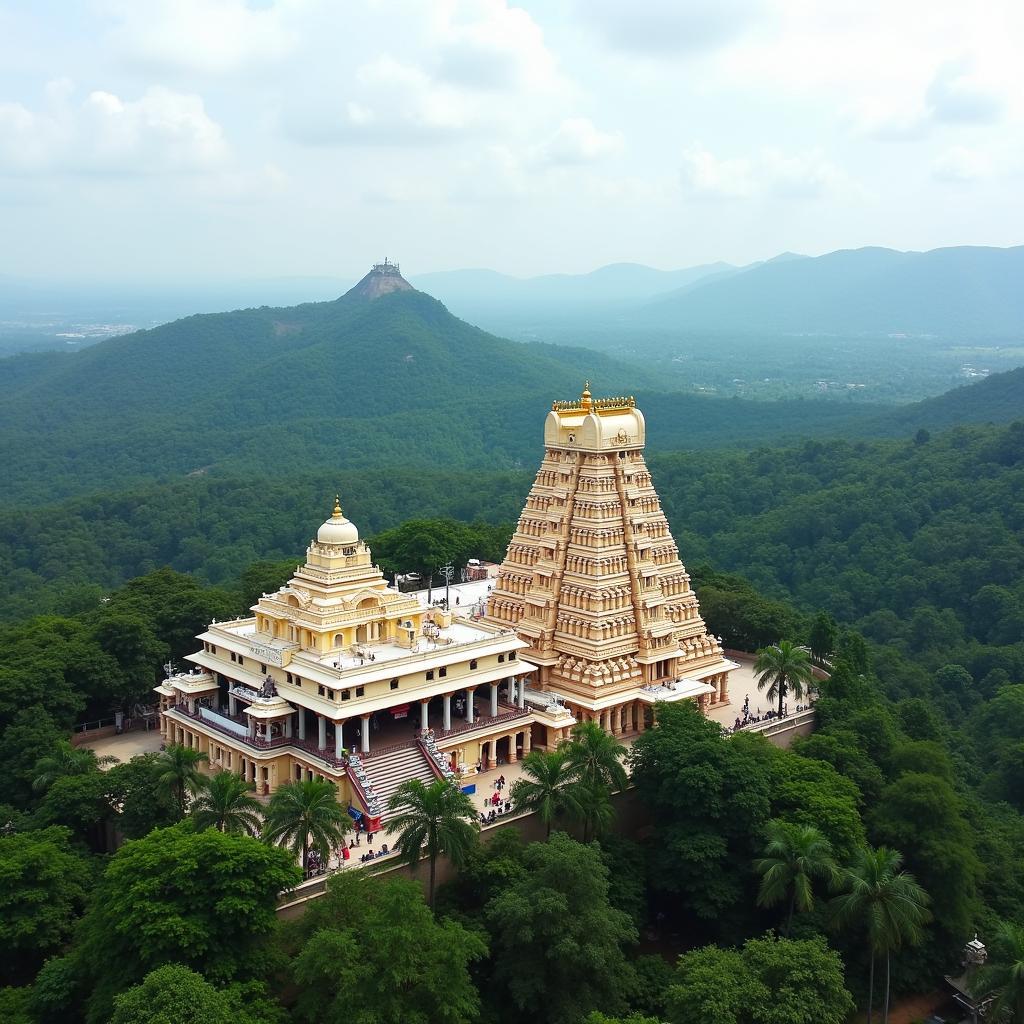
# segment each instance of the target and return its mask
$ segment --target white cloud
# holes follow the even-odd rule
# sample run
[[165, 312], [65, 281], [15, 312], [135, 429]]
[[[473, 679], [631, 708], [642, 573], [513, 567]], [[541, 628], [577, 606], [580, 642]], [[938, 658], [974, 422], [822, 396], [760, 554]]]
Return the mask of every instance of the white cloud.
[[942, 66], [927, 91], [927, 100], [931, 114], [937, 121], [964, 123], [988, 123], [999, 119], [1003, 111], [1004, 102], [984, 81], [981, 77], [973, 73], [967, 62], [960, 61]]
[[574, 92], [547, 46], [540, 28], [525, 11], [510, 6], [505, 0], [445, 0], [432, 5], [398, 0], [393, 3], [362, 7], [346, 25], [340, 52], [325, 60], [303, 60], [296, 69], [294, 88], [283, 104], [279, 123], [290, 137], [303, 143], [420, 146], [471, 138], [494, 138], [511, 134], [526, 138], [536, 134], [538, 120], [548, 125]]
[[954, 146], [937, 158], [932, 165], [932, 176], [939, 181], [951, 183], [962, 184], [978, 180], [989, 176], [992, 170], [991, 160], [986, 154], [961, 146]]
[[590, 119], [582, 117], [571, 117], [563, 120], [549, 141], [541, 147], [537, 155], [541, 162], [560, 165], [570, 165], [588, 163], [619, 152], [623, 149], [623, 138], [619, 132], [604, 132], [595, 127]]
[[784, 198], [817, 198], [826, 194], [855, 193], [860, 191], [844, 172], [815, 149], [790, 156], [774, 148], [766, 148], [753, 157], [719, 158], [697, 142], [684, 152], [681, 170], [681, 181], [685, 193], [693, 197], [725, 199], [744, 199], [762, 196], [774, 196]]
[[172, 171], [203, 171], [223, 165], [229, 150], [220, 125], [207, 115], [202, 97], [151, 86], [136, 100], [127, 100], [107, 91], [95, 91], [76, 103], [71, 84], [63, 79], [48, 85], [44, 108], [35, 112], [17, 103], [0, 103], [0, 168], [15, 172], [54, 171], [73, 173], [151, 174]]
[[631, 0], [579, 0], [576, 8], [580, 22], [600, 33], [607, 44], [613, 48], [643, 55], [668, 57], [675, 55], [714, 50], [732, 41], [763, 14], [763, 4], [758, 0]]
[[292, 0], [260, 6], [241, 0], [105, 0], [100, 8], [117, 22], [111, 33], [112, 43], [126, 61], [158, 72], [173, 71], [218, 74], [233, 72], [252, 65], [280, 60], [294, 49], [297, 40], [292, 21], [303, 5]]

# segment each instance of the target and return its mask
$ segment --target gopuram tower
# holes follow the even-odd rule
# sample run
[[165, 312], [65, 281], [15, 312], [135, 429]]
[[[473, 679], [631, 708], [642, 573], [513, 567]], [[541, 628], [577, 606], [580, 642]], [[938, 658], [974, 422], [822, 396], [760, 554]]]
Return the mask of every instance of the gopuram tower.
[[[592, 719], [617, 736], [643, 731], [650, 718], [648, 708], [656, 702], [695, 699], [702, 710], [728, 702], [728, 673], [737, 666], [724, 658], [719, 642], [709, 634], [644, 460], [645, 421], [633, 398], [593, 399], [588, 384], [577, 402], [554, 402], [544, 424], [545, 453], [487, 605], [489, 621], [514, 629], [529, 646], [522, 656], [537, 666], [526, 699], [537, 708], [567, 709], [576, 721]], [[546, 744], [551, 747], [565, 734], [552, 718]]]

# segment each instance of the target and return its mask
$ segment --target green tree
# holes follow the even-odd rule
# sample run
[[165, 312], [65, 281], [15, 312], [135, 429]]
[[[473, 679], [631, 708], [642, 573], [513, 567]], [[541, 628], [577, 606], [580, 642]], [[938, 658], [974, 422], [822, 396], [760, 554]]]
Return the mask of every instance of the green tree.
[[638, 938], [628, 915], [611, 907], [608, 897], [608, 873], [596, 845], [585, 846], [558, 832], [546, 843], [533, 843], [524, 850], [525, 872], [493, 896], [485, 908], [484, 919], [492, 938], [493, 989], [489, 991], [497, 1006], [509, 1006], [508, 1016], [547, 1020], [553, 1024], [575, 1024], [583, 1014], [598, 1007], [615, 1014], [625, 1011], [623, 993], [630, 989], [631, 971], [623, 950]]
[[279, 893], [296, 885], [302, 878], [289, 853], [245, 836], [209, 830], [197, 833], [182, 822], [125, 844], [111, 859], [94, 892], [90, 908], [83, 919], [75, 949], [81, 978], [89, 979], [88, 1022], [96, 1024], [109, 1020], [115, 995], [142, 981], [148, 972], [173, 962], [202, 971], [214, 984], [225, 984], [259, 974], [263, 967], [262, 946], [275, 928]]
[[263, 804], [250, 794], [255, 788], [253, 784], [228, 771], [220, 771], [203, 779], [202, 785], [190, 806], [190, 819], [196, 829], [215, 828], [222, 832], [245, 833], [255, 837], [259, 834], [263, 819]]
[[171, 743], [159, 756], [158, 761], [160, 770], [157, 779], [158, 789], [172, 796], [179, 810], [179, 817], [183, 817], [186, 811], [188, 797], [198, 792], [202, 786], [205, 777], [199, 765], [208, 761], [208, 755], [193, 748]]
[[283, 1019], [283, 1011], [269, 1000], [249, 997], [245, 987], [236, 985], [223, 990], [214, 987], [198, 973], [179, 964], [168, 964], [149, 973], [140, 984], [117, 996], [111, 1024], [279, 1024]]
[[748, 940], [740, 951], [711, 946], [689, 952], [680, 957], [676, 981], [668, 990], [669, 1018], [672, 1024], [693, 1024], [699, 1020], [721, 1024], [844, 1024], [853, 1008], [853, 1000], [844, 985], [842, 961], [820, 936], [802, 941], [767, 936]]
[[755, 868], [762, 877], [758, 897], [759, 905], [768, 907], [787, 901], [788, 909], [783, 936], [789, 936], [795, 909], [805, 914], [812, 909], [814, 901], [813, 886], [815, 881], [831, 882], [836, 878], [837, 870], [833, 857], [831, 845], [822, 833], [812, 826], [796, 826], [786, 822], [775, 820], [768, 823], [763, 857], [755, 862]]
[[166, 827], [181, 819], [177, 799], [166, 786], [161, 786], [159, 780], [164, 771], [162, 754], [154, 752], [134, 757], [126, 762], [113, 766], [106, 775], [119, 806], [118, 825], [125, 837], [131, 839], [140, 838], [156, 828]]
[[35, 767], [41, 759], [52, 754], [57, 748], [64, 735], [50, 716], [35, 706], [19, 710], [8, 727], [0, 732], [0, 762], [6, 769], [6, 785], [4, 800], [21, 809], [28, 808], [34, 800], [36, 792], [32, 784], [36, 777]]
[[986, 1019], [997, 1021], [1003, 1020], [1017, 1024], [1024, 1022], [1024, 926], [1011, 922], [1001, 922], [989, 946], [989, 957], [985, 966], [980, 969], [974, 977], [971, 990], [973, 995], [979, 999], [992, 995], [996, 998], [987, 1011]]
[[577, 817], [580, 811], [577, 793], [579, 782], [577, 771], [569, 762], [566, 748], [546, 752], [538, 750], [528, 753], [521, 763], [521, 777], [512, 784], [510, 794], [516, 809], [536, 813], [546, 827], [546, 836], [550, 837], [552, 825], [555, 821], [567, 817]]
[[478, 838], [479, 826], [471, 798], [451, 782], [440, 778], [427, 787], [418, 779], [411, 779], [401, 784], [389, 801], [389, 810], [394, 813], [385, 826], [388, 833], [396, 835], [396, 846], [403, 860], [414, 869], [425, 852], [429, 862], [428, 903], [433, 908], [435, 890], [436, 862], [438, 855], [445, 854], [456, 867], [463, 865]]
[[417, 572], [429, 583], [439, 568], [450, 561], [463, 565], [469, 556], [468, 550], [471, 545], [465, 525], [450, 519], [414, 519], [374, 537], [372, 541], [373, 552], [380, 565], [390, 572]]
[[615, 737], [608, 733], [596, 722], [582, 722], [573, 727], [571, 738], [565, 748], [569, 767], [577, 773], [580, 780], [589, 787], [602, 786], [613, 792], [625, 789], [628, 783], [628, 775], [623, 763], [627, 750]]
[[759, 650], [753, 667], [759, 691], [766, 688], [768, 701], [778, 700], [778, 712], [781, 717], [786, 697], [791, 693], [798, 699], [813, 689], [813, 676], [809, 649], [787, 640], [781, 640], [776, 644]]
[[424, 902], [420, 887], [414, 882], [399, 878], [385, 880], [360, 872], [347, 872], [333, 876], [323, 897], [310, 904], [304, 916], [293, 926], [287, 942], [297, 948], [290, 964], [298, 995], [294, 1013], [296, 1020], [319, 1024], [469, 1024], [479, 1016], [479, 996], [469, 973], [470, 965], [486, 956], [487, 946], [480, 936], [449, 919], [437, 920]]
[[852, 865], [843, 872], [842, 883], [845, 891], [832, 900], [833, 915], [838, 926], [854, 925], [867, 930], [870, 964], [867, 1019], [870, 1024], [873, 1008], [875, 962], [879, 956], [885, 955], [885, 987], [883, 1024], [888, 1022], [891, 954], [906, 944], [916, 944], [923, 940], [925, 925], [929, 918], [927, 893], [908, 872], [901, 870], [902, 856], [898, 851], [880, 847], [863, 849]]
[[820, 611], [813, 620], [808, 637], [808, 645], [812, 658], [816, 664], [824, 665], [835, 650], [838, 637], [838, 625], [833, 617], [826, 612]]
[[62, 740], [52, 752], [40, 758], [36, 763], [32, 787], [38, 793], [45, 792], [58, 778], [84, 775], [98, 770], [102, 767], [116, 762], [117, 758], [110, 756], [98, 757], [93, 750], [85, 747], [75, 747], [68, 741]]
[[272, 795], [266, 810], [263, 837], [268, 842], [284, 846], [300, 857], [303, 873], [308, 870], [309, 849], [315, 849], [326, 864], [331, 849], [339, 845], [351, 825], [348, 815], [338, 803], [334, 784], [325, 780], [303, 780], [280, 785]]
[[30, 981], [46, 956], [58, 951], [68, 938], [79, 914], [83, 910], [93, 876], [92, 868], [87, 859], [71, 846], [71, 833], [66, 828], [52, 827], [10, 835], [0, 835], [0, 944], [6, 953], [0, 966], [0, 983], [16, 984]]
[[650, 863], [650, 882], [656, 893], [678, 895], [686, 908], [700, 918], [727, 926], [734, 924], [734, 915], [745, 908], [747, 891], [753, 886], [752, 862], [757, 853], [754, 844], [771, 815], [771, 781], [765, 765], [764, 742], [742, 743], [742, 735], [726, 739], [719, 725], [707, 719], [690, 701], [656, 706], [657, 726], [635, 740], [631, 750], [632, 779], [638, 794], [651, 813], [653, 824], [652, 842], [648, 844]]

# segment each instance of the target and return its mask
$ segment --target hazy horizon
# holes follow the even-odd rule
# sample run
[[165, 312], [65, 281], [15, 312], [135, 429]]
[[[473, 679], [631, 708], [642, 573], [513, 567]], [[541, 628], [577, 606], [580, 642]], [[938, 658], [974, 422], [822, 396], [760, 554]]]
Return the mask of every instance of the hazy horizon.
[[1017, 58], [1024, 42], [1024, 8], [1010, 0], [994, 0], [980, 12], [955, 1], [808, 5], [801, 0], [723, 0], [697, 3], [560, 0], [515, 5], [499, 0], [361, 2], [342, 7], [323, 0], [112, 0], [84, 6], [44, 0], [31, 6], [0, 0], [0, 223], [5, 239], [0, 276], [33, 281], [115, 281], [146, 283], [324, 277], [354, 281], [385, 254], [399, 260], [408, 276], [480, 266], [518, 277], [582, 272], [620, 261], [673, 270], [718, 261], [744, 265], [788, 251], [811, 255], [869, 245], [918, 251], [953, 245], [1015, 245], [1024, 240], [1024, 87]]

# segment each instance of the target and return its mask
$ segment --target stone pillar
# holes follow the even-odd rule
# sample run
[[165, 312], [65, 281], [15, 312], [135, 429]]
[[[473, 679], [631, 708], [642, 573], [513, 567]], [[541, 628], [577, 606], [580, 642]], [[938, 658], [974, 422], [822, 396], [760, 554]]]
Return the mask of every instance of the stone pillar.
[[525, 708], [525, 695], [526, 685], [525, 676], [520, 676], [517, 681], [517, 706], [521, 709]]
[[466, 715], [466, 723], [471, 724], [475, 721], [474, 706], [474, 694], [475, 688], [467, 688]]
[[318, 724], [318, 748], [322, 750], [326, 749], [327, 745], [326, 724], [326, 720], [323, 715], [317, 714]]
[[729, 703], [728, 684], [728, 673], [722, 673], [719, 678], [719, 698], [722, 703]]
[[361, 749], [363, 754], [368, 754], [370, 751], [370, 714], [365, 714], [361, 716]]
[[284, 736], [290, 739], [293, 735], [293, 716], [289, 715], [284, 722]]
[[637, 731], [642, 734], [646, 729], [645, 713], [646, 709], [642, 702], [637, 702]]
[[237, 714], [237, 699], [233, 694], [229, 693], [228, 699], [230, 716], [235, 717]]
[[335, 758], [340, 760], [343, 757], [342, 752], [344, 744], [343, 733], [343, 722], [335, 722]]
[[442, 721], [443, 730], [446, 732], [451, 730], [451, 694], [447, 693], [443, 695], [443, 723]]
[[300, 707], [298, 710], [298, 738], [303, 741], [306, 739], [306, 720], [305, 709]]
[[264, 726], [264, 739], [269, 742], [271, 739], [271, 722], [267, 719]]
[[421, 730], [425, 731], [428, 729], [429, 713], [429, 700], [421, 700], [420, 704], [421, 706], [420, 724]]
[[508, 763], [513, 764], [517, 762], [516, 743], [516, 732], [509, 735], [509, 748]]
[[621, 706], [617, 706], [612, 709], [611, 724], [611, 730], [613, 735], [618, 735], [621, 731]]
[[528, 726], [524, 731], [523, 753], [524, 757], [531, 751], [532, 732], [531, 727]]
[[497, 682], [490, 683], [490, 713], [492, 717], [496, 717], [498, 714], [498, 693], [499, 687]]

